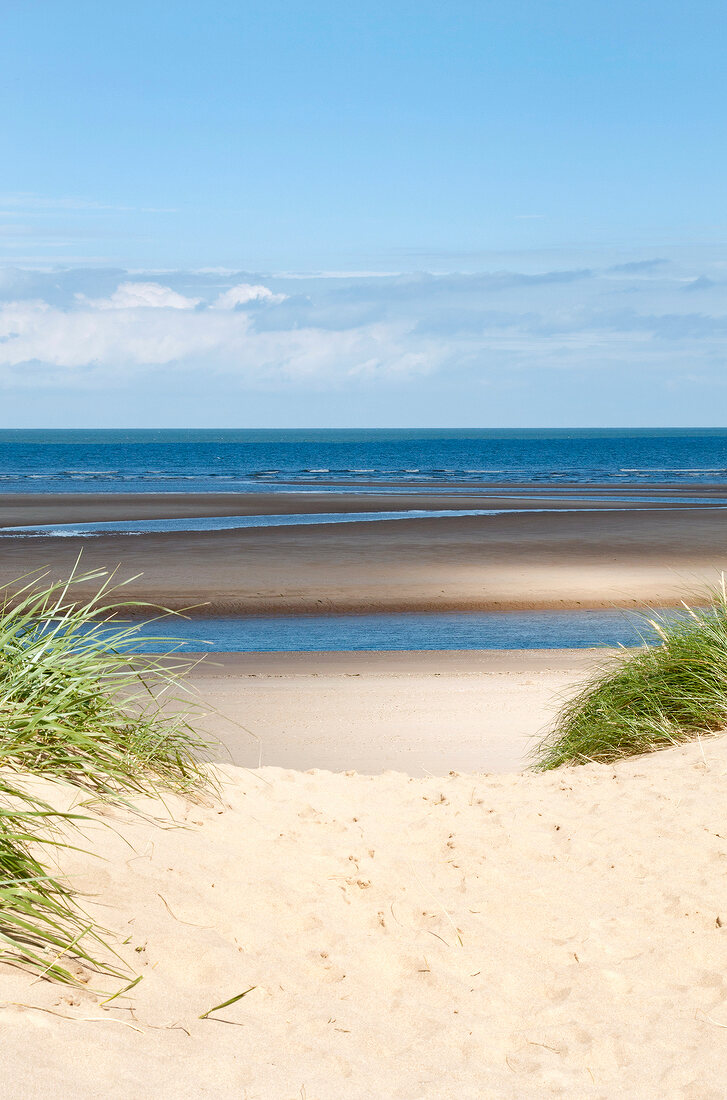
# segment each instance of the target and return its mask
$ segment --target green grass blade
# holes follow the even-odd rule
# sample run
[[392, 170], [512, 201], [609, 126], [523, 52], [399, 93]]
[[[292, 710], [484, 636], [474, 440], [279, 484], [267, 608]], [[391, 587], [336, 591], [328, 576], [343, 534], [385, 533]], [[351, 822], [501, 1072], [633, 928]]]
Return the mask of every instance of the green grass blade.
[[251, 986], [243, 992], [234, 996], [206, 1011], [198, 1017], [200, 1020], [209, 1018], [211, 1014], [229, 1006], [239, 1001], [256, 988], [256, 986]]

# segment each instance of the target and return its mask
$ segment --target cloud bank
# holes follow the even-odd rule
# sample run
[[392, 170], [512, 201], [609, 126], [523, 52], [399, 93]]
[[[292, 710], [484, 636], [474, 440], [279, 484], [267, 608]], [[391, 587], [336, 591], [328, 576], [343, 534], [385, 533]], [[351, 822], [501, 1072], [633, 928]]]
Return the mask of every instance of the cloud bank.
[[0, 387], [111, 387], [164, 370], [256, 388], [385, 386], [389, 381], [416, 383], [429, 376], [465, 376], [470, 384], [496, 385], [515, 376], [535, 379], [545, 370], [574, 371], [583, 376], [618, 364], [672, 383], [688, 377], [696, 371], [721, 371], [725, 366], [724, 338], [727, 333], [727, 262], [715, 257], [700, 266], [649, 256], [618, 264], [546, 270], [376, 276], [264, 276], [243, 272], [130, 272], [108, 269], [0, 270]]

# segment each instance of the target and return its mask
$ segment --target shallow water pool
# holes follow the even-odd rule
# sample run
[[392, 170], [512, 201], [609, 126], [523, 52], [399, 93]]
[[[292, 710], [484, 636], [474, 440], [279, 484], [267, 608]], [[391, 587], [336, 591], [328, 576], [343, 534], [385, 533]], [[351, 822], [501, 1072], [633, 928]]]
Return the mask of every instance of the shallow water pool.
[[[171, 637], [187, 651], [235, 651], [239, 652], [502, 649], [549, 649], [639, 645], [642, 641], [655, 642], [656, 636], [642, 615], [620, 610], [572, 610], [568, 611], [536, 611], [424, 613], [220, 618], [183, 619], [172, 616], [149, 626], [139, 626], [139, 636], [145, 651], [158, 652], [169, 649]], [[149, 634], [166, 636], [163, 641], [143, 640]]]

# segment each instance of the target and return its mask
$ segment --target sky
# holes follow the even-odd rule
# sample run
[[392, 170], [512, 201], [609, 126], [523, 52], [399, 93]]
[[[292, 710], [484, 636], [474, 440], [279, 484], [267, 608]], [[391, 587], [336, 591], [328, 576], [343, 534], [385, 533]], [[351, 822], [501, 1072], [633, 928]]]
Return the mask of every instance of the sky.
[[726, 174], [727, 10], [722, 2], [590, 0], [394, 0], [357, 3], [281, 0], [193, 3], [159, 0], [110, 5], [82, 0], [0, 0], [0, 427], [184, 426], [235, 427], [343, 426], [474, 427], [714, 425], [726, 423], [727, 245]]

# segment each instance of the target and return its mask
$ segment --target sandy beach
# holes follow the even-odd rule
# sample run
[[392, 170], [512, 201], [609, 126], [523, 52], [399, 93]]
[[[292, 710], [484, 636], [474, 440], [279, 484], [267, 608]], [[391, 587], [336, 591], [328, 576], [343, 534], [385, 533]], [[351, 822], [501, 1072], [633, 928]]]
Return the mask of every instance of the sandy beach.
[[[528, 753], [565, 697], [610, 655], [602, 650], [218, 654], [207, 655], [190, 676], [198, 729], [215, 742], [210, 767], [218, 788], [199, 798], [140, 799], [139, 814], [90, 802], [77, 791], [33, 779], [30, 785], [62, 810], [81, 804], [92, 819], [53, 860], [108, 936], [127, 977], [112, 980], [73, 963], [79, 986], [65, 987], [0, 964], [0, 1087], [12, 1097], [244, 1097], [248, 1100], [341, 1100], [567, 1096], [720, 1098], [723, 1094], [727, 998], [727, 902], [719, 875], [727, 854], [721, 823], [727, 742], [718, 738], [609, 766], [592, 765], [540, 775], [527, 772]], [[120, 577], [140, 572], [129, 593], [175, 606], [206, 603], [203, 612], [588, 606], [674, 602], [693, 581], [714, 579], [723, 561], [724, 513], [717, 508], [567, 511], [554, 509], [465, 519], [355, 523], [350, 526], [79, 539], [9, 539], [1, 543], [0, 574], [7, 581], [36, 566], [63, 574], [82, 547], [84, 567], [120, 565]], [[49, 498], [44, 505], [20, 499], [1, 519], [15, 523], [159, 514], [159, 502]], [[198, 515], [199, 499], [166, 500], [170, 514]], [[207, 1010], [247, 990], [243, 999], [202, 1019]], [[125, 995], [104, 1002], [136, 976], [142, 979]], [[207, 504], [226, 513], [239, 499]]]
[[[82, 549], [84, 568], [118, 569], [118, 579], [135, 578], [126, 595], [205, 615], [345, 612], [627, 607], [674, 604], [699, 586], [714, 583], [727, 563], [725, 544], [727, 511], [707, 506], [622, 503], [602, 491], [593, 511], [567, 511], [566, 496], [551, 492], [547, 501], [534, 493], [531, 510], [496, 515], [384, 521], [298, 527], [77, 538], [4, 538], [0, 546], [0, 583], [9, 583], [33, 569], [49, 569], [53, 576], [65, 577]], [[279, 511], [391, 510], [407, 507], [465, 508], [504, 507], [503, 499], [488, 494], [461, 496], [341, 496], [269, 497], [252, 494], [201, 498], [109, 495], [5, 498], [0, 502], [1, 525], [169, 516], [246, 514]]]
[[727, 247], [724, 241], [725, 6], [714, 3], [319, 3], [29, 2], [2, 3], [3, 165], [0, 211], [0, 1100], [727, 1100]]
[[455, 651], [326, 653], [208, 654], [188, 679], [203, 714], [194, 724], [217, 745], [213, 756], [219, 762], [254, 768], [260, 764], [304, 771], [311, 768], [376, 774], [393, 769], [415, 776], [446, 775], [451, 771], [505, 773], [521, 771], [527, 764], [527, 754], [564, 697], [608, 657], [608, 651], [591, 650]]
[[[129, 973], [144, 978], [126, 998], [100, 1003], [123, 984], [78, 969], [79, 989], [64, 988], [3, 965], [0, 1081], [4, 1094], [15, 1098], [157, 1096], [299, 1100], [519, 1097], [722, 1097], [727, 1013], [727, 903], [721, 877], [727, 853], [722, 825], [727, 742], [720, 739], [610, 766], [592, 766], [541, 776], [465, 774], [416, 779], [395, 771], [372, 777], [317, 771], [223, 769], [221, 796], [198, 804], [172, 798], [142, 806], [165, 822], [162, 829], [122, 811], [105, 811], [86, 837], [103, 859], [66, 850], [61, 862], [93, 915], [111, 930]], [[201, 1021], [207, 1009], [249, 989], [243, 1000]]]

